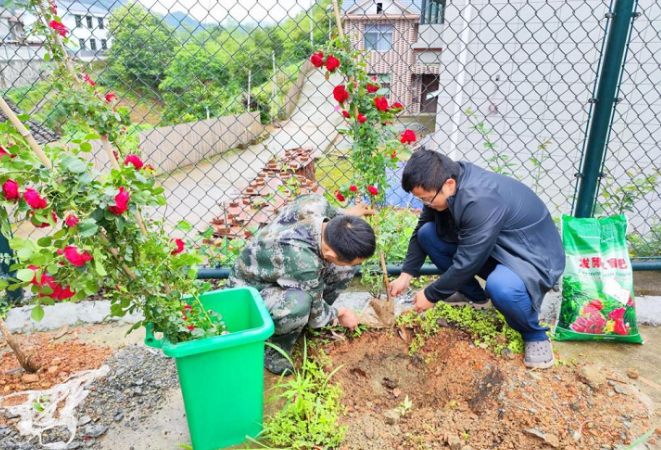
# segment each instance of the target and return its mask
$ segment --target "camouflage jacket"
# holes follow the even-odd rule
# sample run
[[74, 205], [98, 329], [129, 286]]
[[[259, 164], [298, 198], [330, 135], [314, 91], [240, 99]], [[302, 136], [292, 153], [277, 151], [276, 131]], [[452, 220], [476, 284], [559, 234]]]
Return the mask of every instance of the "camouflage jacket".
[[340, 293], [326, 285], [330, 272], [351, 269], [337, 266], [323, 258], [321, 252], [321, 232], [324, 221], [344, 212], [340, 209], [331, 207], [326, 199], [318, 195], [306, 195], [298, 198], [284, 208], [273, 221], [255, 235], [236, 260], [229, 276], [228, 286], [248, 285], [260, 290], [270, 287], [293, 288], [305, 291], [313, 298], [308, 325], [314, 328], [322, 327], [331, 322], [337, 317], [337, 309], [331, 305]]

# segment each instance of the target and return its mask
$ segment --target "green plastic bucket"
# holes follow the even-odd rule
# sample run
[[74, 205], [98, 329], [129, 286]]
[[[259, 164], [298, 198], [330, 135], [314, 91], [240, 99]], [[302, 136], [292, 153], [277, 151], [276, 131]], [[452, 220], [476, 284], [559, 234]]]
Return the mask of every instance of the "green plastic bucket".
[[247, 436], [255, 438], [262, 431], [263, 407], [263, 373], [264, 341], [274, 333], [274, 325], [259, 293], [253, 288], [237, 288], [208, 292], [200, 297], [205, 308], [221, 313], [230, 334], [176, 344], [154, 338], [152, 326], [148, 326], [145, 344], [155, 348], [161, 348], [165, 355], [175, 358], [192, 442], [194, 450], [214, 450], [243, 442]]

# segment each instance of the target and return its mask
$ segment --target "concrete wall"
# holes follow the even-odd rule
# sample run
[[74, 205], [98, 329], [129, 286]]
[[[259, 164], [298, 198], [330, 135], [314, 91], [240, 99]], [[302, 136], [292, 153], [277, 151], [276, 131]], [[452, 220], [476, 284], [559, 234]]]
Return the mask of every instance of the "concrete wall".
[[[505, 153], [514, 165], [509, 171], [535, 189], [551, 208], [554, 216], [569, 213], [589, 116], [606, 23], [609, 1], [550, 0], [543, 2], [516, 0], [469, 0], [459, 0], [448, 3], [442, 38], [445, 45], [441, 55], [440, 92], [434, 142], [440, 150], [453, 157], [474, 162], [486, 167], [497, 152]], [[620, 96], [623, 100], [617, 107], [606, 167], [621, 184], [631, 183], [627, 170], [649, 175], [660, 168], [661, 92], [658, 86], [661, 74], [658, 56], [661, 52], [661, 5], [653, 0], [640, 0], [640, 9], [644, 14], [636, 20]], [[636, 204], [637, 213], [631, 214], [633, 226], [642, 231], [659, 216], [661, 188]], [[482, 121], [493, 130], [489, 135], [496, 146], [495, 151], [485, 148], [483, 136], [471, 127]], [[534, 164], [534, 158], [544, 159], [541, 169]], [[464, 112], [469, 108], [476, 112], [474, 119]], [[545, 151], [539, 147], [542, 142], [549, 142]]]

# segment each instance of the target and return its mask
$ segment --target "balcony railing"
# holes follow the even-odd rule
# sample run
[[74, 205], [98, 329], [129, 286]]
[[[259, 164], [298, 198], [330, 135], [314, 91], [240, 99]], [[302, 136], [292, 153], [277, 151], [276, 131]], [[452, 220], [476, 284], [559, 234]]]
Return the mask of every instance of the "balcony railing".
[[444, 17], [446, 2], [446, 0], [422, 0], [421, 15], [421, 24], [444, 24]]

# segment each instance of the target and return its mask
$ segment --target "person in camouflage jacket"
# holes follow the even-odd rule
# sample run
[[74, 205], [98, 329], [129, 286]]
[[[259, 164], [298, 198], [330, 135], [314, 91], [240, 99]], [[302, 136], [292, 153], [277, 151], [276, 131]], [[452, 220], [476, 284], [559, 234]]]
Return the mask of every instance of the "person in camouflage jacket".
[[[356, 265], [373, 255], [376, 246], [374, 232], [369, 224], [358, 217], [375, 214], [364, 204], [359, 204], [344, 211], [330, 206], [326, 199], [318, 195], [304, 195], [284, 207], [275, 219], [255, 235], [236, 260], [229, 276], [227, 287], [251, 286], [259, 291], [274, 321], [275, 332], [270, 341], [290, 355], [296, 341], [305, 327], [320, 328], [331, 323], [336, 319], [343, 326], [353, 329], [359, 324], [353, 310], [333, 306], [341, 291], [347, 287], [354, 275]], [[265, 367], [273, 373], [280, 374], [294, 369], [286, 358], [271, 347], [265, 349]]]

